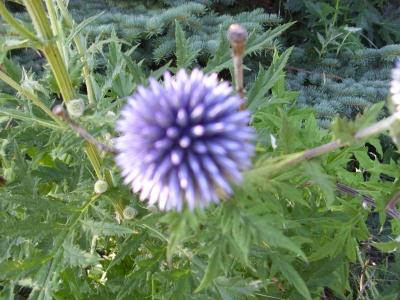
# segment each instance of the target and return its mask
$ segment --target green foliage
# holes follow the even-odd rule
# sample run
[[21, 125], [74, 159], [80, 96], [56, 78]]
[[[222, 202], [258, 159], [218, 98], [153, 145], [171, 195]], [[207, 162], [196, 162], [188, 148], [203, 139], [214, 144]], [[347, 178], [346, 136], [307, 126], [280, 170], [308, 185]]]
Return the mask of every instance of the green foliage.
[[357, 43], [357, 38], [369, 47], [381, 47], [390, 44], [395, 44], [400, 42], [399, 28], [400, 22], [397, 16], [400, 12], [400, 8], [397, 2], [388, 0], [380, 1], [366, 1], [362, 0], [350, 1], [342, 0], [332, 1], [296, 0], [294, 1], [288, 1], [284, 4], [286, 9], [292, 13], [298, 14], [297, 19], [302, 23], [302, 27], [310, 29], [312, 27], [315, 33], [301, 29], [295, 32], [298, 36], [310, 38], [315, 42], [321, 36], [332, 37], [330, 30], [335, 30], [338, 34], [334, 40], [339, 41], [342, 45], [348, 36], [345, 38], [344, 34], [349, 27], [354, 29], [357, 28], [361, 36], [355, 34], [352, 43]]
[[[0, 149], [1, 175], [9, 182], [0, 188], [0, 298], [11, 299], [24, 290], [28, 299], [251, 299], [259, 298], [318, 299], [324, 294], [336, 299], [351, 299], [358, 297], [359, 287], [349, 279], [364, 267], [367, 253], [359, 249], [372, 240], [371, 247], [390, 253], [399, 245], [400, 221], [385, 214], [386, 205], [397, 194], [399, 173], [397, 162], [389, 158], [385, 164], [378, 160], [385, 155], [377, 137], [373, 137], [354, 143], [354, 135], [383, 117], [382, 104], [375, 104], [386, 98], [389, 88], [380, 73], [388, 72], [398, 47], [387, 46], [375, 51], [346, 49], [345, 41], [335, 48], [322, 36], [321, 60], [310, 66], [302, 49], [293, 47], [280, 51], [277, 40], [293, 23], [277, 25], [278, 17], [266, 14], [260, 9], [231, 16], [215, 14], [209, 1], [182, 3], [178, 1], [150, 1], [144, 4], [138, 1], [89, 3], [70, 0], [69, 11], [77, 20], [70, 27], [62, 16], [61, 8], [55, 4], [58, 22], [65, 27], [56, 41], [68, 68], [65, 77], [72, 80], [75, 97], [84, 99], [86, 106], [84, 115], [75, 120], [100, 141], [111, 144], [119, 111], [125, 100], [139, 85], [147, 85], [149, 75], [159, 80], [166, 69], [174, 73], [180, 68], [203, 67], [204, 72], [217, 72], [228, 79], [232, 61], [226, 33], [227, 26], [235, 21], [241, 21], [249, 31], [244, 62], [248, 87], [246, 103], [252, 114], [251, 124], [257, 133], [254, 167], [244, 173], [243, 185], [233, 186], [234, 196], [204, 210], [163, 213], [141, 201], [123, 184], [111, 155], [102, 153], [93, 159], [93, 149], [65, 123], [49, 113], [49, 109], [61, 100], [53, 69], [38, 59], [38, 68], [18, 63], [24, 39], [6, 24], [1, 24], [13, 38], [4, 40], [0, 71], [16, 82], [15, 90], [7, 89], [0, 94], [1, 145]], [[398, 280], [399, 257], [374, 251], [372, 259], [385, 274], [375, 276], [383, 281]], [[375, 199], [374, 211], [364, 208], [362, 198], [336, 192], [337, 181]], [[398, 294], [398, 290], [382, 285], [370, 285], [366, 290], [368, 297], [385, 299]], [[350, 143], [304, 160], [306, 151], [329, 144], [332, 139]], [[333, 15], [339, 18], [339, 9], [332, 10], [328, 4], [318, 7], [308, 1], [308, 9], [315, 14], [323, 13], [331, 23]], [[108, 181], [110, 190], [98, 196], [92, 186], [99, 179]], [[125, 206], [134, 207], [139, 213], [134, 219], [124, 220], [121, 212]], [[25, 14], [15, 14], [25, 25], [33, 34], [34, 30]], [[321, 128], [325, 119], [335, 119], [330, 132]], [[333, 76], [335, 70], [348, 73], [345, 77]], [[227, 5], [234, 1], [218, 1]], [[376, 72], [368, 73], [372, 65]], [[272, 46], [273, 53], [265, 51]]]

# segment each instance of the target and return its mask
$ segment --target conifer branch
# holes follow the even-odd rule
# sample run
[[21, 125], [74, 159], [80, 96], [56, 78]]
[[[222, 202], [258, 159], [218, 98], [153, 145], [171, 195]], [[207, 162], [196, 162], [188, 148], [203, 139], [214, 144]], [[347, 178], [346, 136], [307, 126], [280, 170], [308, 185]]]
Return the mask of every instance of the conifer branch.
[[[303, 69], [291, 66], [289, 63], [283, 68], [287, 69], [292, 70], [299, 72], [303, 72], [309, 74], [314, 74], [315, 72], [310, 71]], [[324, 71], [322, 75], [325, 77], [330, 77], [336, 79], [334, 80], [342, 81], [346, 79], [336, 75], [331, 73], [327, 73]]]

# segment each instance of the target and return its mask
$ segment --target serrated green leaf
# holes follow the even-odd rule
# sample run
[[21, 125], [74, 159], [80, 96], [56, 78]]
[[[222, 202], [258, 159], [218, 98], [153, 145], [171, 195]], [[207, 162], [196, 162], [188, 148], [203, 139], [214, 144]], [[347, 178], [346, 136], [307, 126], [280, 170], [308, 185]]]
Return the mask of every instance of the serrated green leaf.
[[377, 243], [372, 243], [371, 245], [376, 248], [384, 252], [392, 252], [398, 250], [396, 249], [400, 249], [400, 242], [396, 241], [391, 241], [387, 242]]
[[335, 198], [334, 195], [336, 188], [332, 180], [331, 176], [327, 175], [325, 171], [317, 161], [311, 160], [310, 161], [306, 161], [301, 165], [304, 166], [304, 175], [308, 177], [311, 181], [319, 186], [325, 195], [328, 207], [332, 204]]
[[367, 170], [372, 167], [373, 167], [374, 163], [373, 162], [369, 156], [367, 152], [368, 149], [366, 148], [355, 151], [352, 151], [352, 152], [359, 163], [360, 164], [359, 168], [362, 169], [367, 169]]
[[127, 240], [118, 251], [114, 258], [108, 267], [109, 269], [116, 265], [121, 261], [127, 256], [131, 254], [132, 252], [137, 251], [138, 246], [142, 243], [143, 243], [147, 236], [147, 232], [144, 230], [138, 235], [134, 235], [130, 236]]
[[305, 283], [299, 274], [294, 267], [285, 261], [275, 258], [271, 257], [277, 265], [282, 274], [289, 283], [292, 284], [301, 295], [308, 300], [312, 300], [310, 293]]
[[258, 280], [258, 281], [253, 280], [249, 278], [245, 279], [238, 277], [227, 278], [225, 277], [219, 277], [214, 280], [215, 285], [218, 290], [220, 297], [225, 300], [234, 300], [245, 299], [246, 296], [250, 297], [254, 295], [254, 293], [262, 287], [262, 281]]
[[214, 248], [214, 249], [209, 258], [206, 270], [205, 269], [205, 274], [200, 284], [193, 293], [198, 293], [214, 280], [217, 277], [221, 267], [220, 268], [222, 256], [221, 249], [225, 248], [225, 243], [227, 242], [223, 239], [220, 239], [219, 242], [220, 248]]
[[134, 271], [128, 277], [124, 284], [120, 289], [118, 294], [116, 300], [121, 300], [126, 298], [135, 287], [138, 282], [138, 279], [147, 274], [155, 267], [156, 267], [163, 257], [165, 252], [165, 247], [163, 247], [152, 253], [151, 258], [144, 260], [138, 261]]
[[[260, 63], [259, 68], [259, 72], [254, 83], [251, 88], [246, 95], [247, 100], [246, 103], [247, 107], [251, 110], [255, 110], [259, 107], [263, 105], [267, 105], [270, 103], [263, 103], [262, 101], [265, 97], [266, 93], [276, 85], [280, 81], [282, 86], [282, 79], [284, 85], [284, 74], [282, 70], [286, 65], [288, 59], [293, 48], [289, 48], [278, 58], [276, 57], [267, 71]], [[278, 91], [278, 86], [276, 86], [275, 90], [276, 94]], [[283, 92], [282, 91], [276, 95], [280, 96]]]
[[177, 20], [175, 20], [175, 33], [176, 47], [176, 51], [177, 67], [180, 68], [189, 68], [198, 54], [200, 50], [199, 50], [192, 52], [190, 50], [190, 41], [185, 37], [185, 33]]
[[355, 122], [355, 123], [357, 130], [360, 130], [369, 126], [375, 123], [376, 123], [378, 116], [381, 112], [383, 107], [385, 104], [385, 102], [379, 102], [369, 107], [365, 108], [362, 115], [357, 115]]
[[330, 282], [336, 278], [336, 276], [331, 276], [334, 272], [340, 268], [344, 263], [345, 265], [344, 258], [344, 251], [342, 253], [332, 259], [325, 259], [313, 262], [312, 265], [316, 267], [312, 271], [311, 277], [306, 283], [308, 287], [315, 287], [323, 285], [328, 285], [325, 280], [324, 284], [321, 283], [326, 277], [328, 282]]
[[69, 265], [74, 266], [85, 267], [92, 264], [102, 260], [102, 258], [97, 255], [94, 255], [87, 252], [83, 251], [72, 245], [67, 245], [63, 244], [64, 251], [63, 255], [64, 253], [63, 261]]
[[81, 222], [83, 229], [87, 230], [91, 232], [91, 234], [95, 235], [104, 236], [120, 234], [133, 234], [138, 233], [134, 230], [126, 227], [125, 226], [104, 221], [81, 220], [80, 222]]

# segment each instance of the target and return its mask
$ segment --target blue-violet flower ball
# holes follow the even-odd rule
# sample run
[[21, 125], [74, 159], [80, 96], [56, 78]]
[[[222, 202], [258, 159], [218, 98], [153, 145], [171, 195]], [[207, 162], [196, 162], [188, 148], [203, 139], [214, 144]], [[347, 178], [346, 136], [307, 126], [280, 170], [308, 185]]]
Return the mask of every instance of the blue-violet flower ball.
[[150, 77], [150, 88], [139, 86], [136, 94], [128, 98], [128, 103], [121, 111], [122, 118], [117, 123], [117, 130], [123, 135], [115, 139], [115, 147], [118, 152], [116, 162], [121, 169], [125, 184], [130, 184], [134, 193], [140, 192], [140, 200], [149, 199], [149, 206], [157, 203], [160, 210], [175, 209], [180, 212], [185, 205], [192, 211], [196, 206], [203, 208], [212, 202], [219, 203], [219, 198], [226, 197], [233, 192], [229, 182], [239, 184], [242, 180], [241, 172], [250, 168], [254, 147], [249, 141], [254, 137], [252, 128], [248, 126], [250, 115], [246, 109], [239, 112], [238, 108], [243, 100], [237, 96], [231, 95], [233, 90], [226, 82], [219, 83], [217, 74], [205, 75], [199, 69], [194, 69], [189, 77], [185, 70], [180, 69], [174, 80], [167, 71], [164, 75], [164, 87], [156, 80]]

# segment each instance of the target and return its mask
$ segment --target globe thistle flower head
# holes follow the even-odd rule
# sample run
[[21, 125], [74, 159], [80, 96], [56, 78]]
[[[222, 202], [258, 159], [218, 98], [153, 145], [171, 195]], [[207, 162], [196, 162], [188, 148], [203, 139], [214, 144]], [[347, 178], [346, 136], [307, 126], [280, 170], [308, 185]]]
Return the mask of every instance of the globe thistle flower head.
[[229, 182], [240, 183], [242, 179], [241, 171], [251, 168], [250, 158], [253, 154], [253, 145], [247, 141], [253, 138], [253, 131], [248, 125], [250, 116], [249, 112], [237, 110], [242, 101], [239, 97], [231, 95], [233, 89], [225, 82], [219, 83], [216, 74], [204, 75], [199, 69], [194, 69], [189, 77], [184, 69], [180, 69], [174, 80], [167, 71], [164, 75], [164, 87], [154, 79], [150, 78], [150, 88], [138, 87], [138, 92], [128, 99], [128, 103], [121, 111], [122, 119], [117, 122], [117, 130], [123, 134], [115, 140], [115, 147], [118, 152], [116, 162], [121, 169], [125, 184], [130, 184], [134, 192], [140, 192], [140, 200], [149, 199], [149, 206], [157, 203], [161, 210], [176, 209], [180, 212], [186, 204], [191, 210], [198, 206], [203, 208], [211, 202], [219, 203], [219, 197], [224, 197], [232, 193]]

